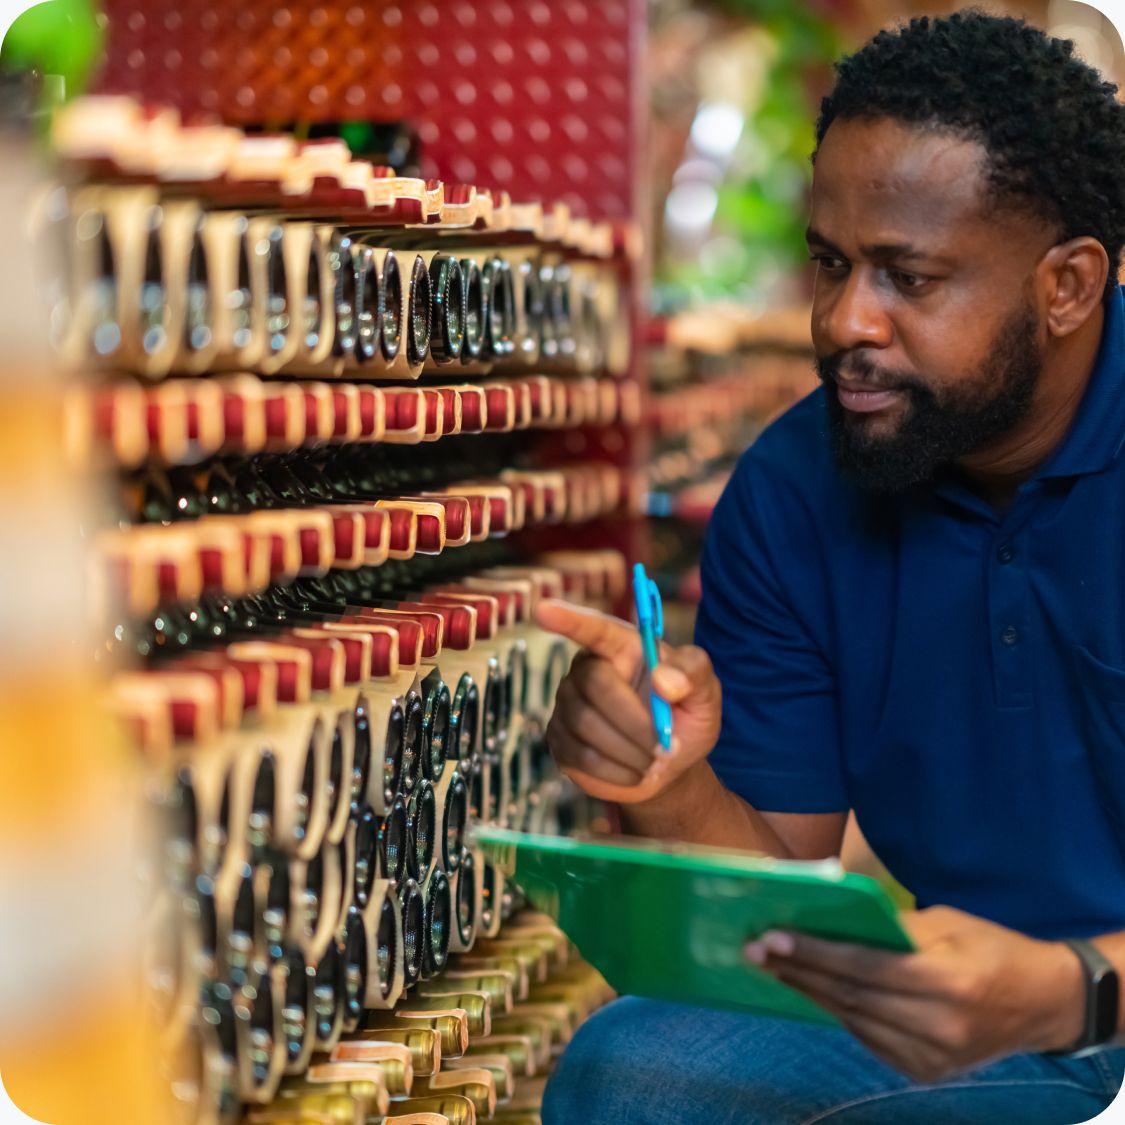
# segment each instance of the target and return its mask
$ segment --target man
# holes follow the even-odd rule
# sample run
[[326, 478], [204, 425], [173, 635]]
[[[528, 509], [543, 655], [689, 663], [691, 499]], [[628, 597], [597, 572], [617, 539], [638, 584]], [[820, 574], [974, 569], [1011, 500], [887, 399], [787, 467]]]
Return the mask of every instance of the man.
[[547, 603], [539, 620], [585, 646], [560, 689], [548, 739], [560, 766], [590, 794], [618, 803], [630, 832], [807, 859], [837, 854], [849, 809], [888, 868], [917, 896], [919, 909], [904, 919], [919, 951], [905, 956], [774, 932], [750, 942], [745, 955], [838, 1015], [846, 1031], [624, 998], [592, 1018], [565, 1052], [545, 1095], [544, 1122], [833, 1122], [1080, 1122], [1110, 1103], [1125, 1070], [1125, 1050], [1107, 1045], [1125, 1021], [1104, 981], [1125, 971], [1125, 307], [1115, 282], [1125, 235], [1125, 107], [1070, 47], [1014, 20], [964, 13], [883, 33], [842, 64], [818, 123], [808, 242], [817, 267], [811, 331], [823, 386], [773, 425], [741, 460], [711, 521], [696, 648], [667, 649], [653, 682], [674, 705], [675, 748], [660, 757], [638, 688], [640, 653], [636, 631], [617, 621]]

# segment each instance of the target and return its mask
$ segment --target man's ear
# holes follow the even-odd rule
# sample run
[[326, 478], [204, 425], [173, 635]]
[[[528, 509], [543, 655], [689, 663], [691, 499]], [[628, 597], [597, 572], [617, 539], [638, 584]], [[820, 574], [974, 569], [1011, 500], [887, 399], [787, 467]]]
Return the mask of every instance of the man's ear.
[[1085, 324], [1102, 300], [1110, 267], [1106, 251], [1100, 242], [1089, 236], [1081, 236], [1050, 248], [1042, 258], [1037, 269], [1037, 281], [1046, 303], [1046, 327], [1053, 337], [1066, 337]]

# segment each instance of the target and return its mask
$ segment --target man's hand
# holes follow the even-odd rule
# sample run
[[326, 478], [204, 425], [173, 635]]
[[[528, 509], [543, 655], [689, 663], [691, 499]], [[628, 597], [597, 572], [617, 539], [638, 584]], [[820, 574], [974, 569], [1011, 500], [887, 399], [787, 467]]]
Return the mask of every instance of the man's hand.
[[904, 924], [918, 948], [914, 954], [891, 953], [789, 933], [769, 932], [747, 946], [746, 957], [828, 1009], [876, 1054], [917, 1081], [933, 1082], [993, 1058], [1023, 1051], [1064, 1050], [1080, 1036], [1084, 1007], [1081, 965], [1072, 951], [1060, 943], [1042, 942], [951, 908], [935, 907], [904, 916]]
[[717, 741], [721, 714], [721, 689], [707, 655], [699, 648], [662, 646], [660, 664], [652, 675], [653, 686], [673, 707], [673, 747], [669, 753], [658, 747], [648, 702], [641, 690], [644, 669], [640, 635], [635, 628], [621, 620], [561, 602], [548, 600], [540, 603], [535, 616], [541, 628], [566, 636], [582, 647], [560, 687], [546, 736], [557, 765], [585, 791], [596, 798], [621, 803], [643, 802], [662, 792], [693, 765], [705, 758]]

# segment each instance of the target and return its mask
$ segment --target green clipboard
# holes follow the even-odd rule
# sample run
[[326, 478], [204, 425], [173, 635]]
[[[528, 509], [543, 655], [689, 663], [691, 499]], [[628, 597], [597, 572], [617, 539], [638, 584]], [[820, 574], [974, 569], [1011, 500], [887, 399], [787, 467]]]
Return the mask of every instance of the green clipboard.
[[743, 958], [744, 943], [768, 929], [785, 929], [907, 953], [915, 948], [898, 921], [896, 909], [880, 885], [866, 876], [844, 873], [837, 861], [787, 862], [722, 850], [638, 841], [621, 842], [540, 836], [482, 825], [474, 827], [474, 840], [539, 910], [550, 916], [616, 992], [712, 1007], [756, 1012], [834, 1025], [840, 1022], [823, 1008]]

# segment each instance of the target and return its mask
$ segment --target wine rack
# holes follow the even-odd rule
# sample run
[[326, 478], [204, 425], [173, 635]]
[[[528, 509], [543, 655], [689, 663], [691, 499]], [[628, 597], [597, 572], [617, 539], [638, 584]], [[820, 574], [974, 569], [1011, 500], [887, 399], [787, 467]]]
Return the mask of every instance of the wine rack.
[[655, 578], [665, 599], [666, 633], [670, 641], [690, 643], [701, 589], [698, 564], [706, 527], [736, 460], [772, 419], [813, 389], [816, 383], [808, 341], [808, 309], [778, 310], [760, 318], [721, 308], [698, 308], [652, 324], [649, 336], [655, 346], [650, 357], [652, 392], [646, 403], [646, 423], [654, 444], [647, 473], [644, 509], [652, 521], [651, 554]]
[[536, 602], [555, 596], [609, 609], [627, 596], [626, 557], [597, 536], [628, 510], [633, 489], [628, 467], [567, 436], [638, 424], [641, 394], [630, 370], [630, 315], [620, 278], [634, 246], [615, 227], [473, 187], [412, 179], [352, 158], [343, 144], [182, 122], [177, 113], [118, 97], [72, 102], [55, 123], [60, 182], [33, 216], [39, 235], [66, 243], [68, 270], [56, 345], [82, 379], [67, 397], [63, 438], [70, 457], [108, 484], [87, 525], [110, 706], [144, 764], [153, 841], [146, 877], [145, 970], [150, 1012], [176, 1121], [532, 1122], [553, 1057], [609, 990], [547, 918], [532, 913], [472, 838], [476, 821], [556, 834], [589, 824], [598, 811], [553, 770], [543, 735], [557, 685], [571, 658], [566, 644], [534, 627]]

